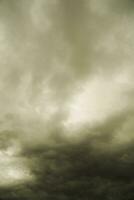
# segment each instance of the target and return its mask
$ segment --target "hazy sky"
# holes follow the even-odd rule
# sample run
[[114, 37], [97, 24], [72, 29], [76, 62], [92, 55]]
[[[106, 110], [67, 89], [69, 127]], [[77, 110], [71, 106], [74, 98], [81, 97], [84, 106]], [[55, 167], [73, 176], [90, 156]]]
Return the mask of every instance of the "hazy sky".
[[[1, 190], [0, 195], [3, 199], [15, 198], [14, 194], [6, 196], [2, 188], [8, 188], [8, 193], [11, 188], [21, 187], [15, 193], [17, 198], [28, 199], [37, 199], [37, 195], [33, 195], [32, 189], [27, 192], [25, 188], [25, 184], [32, 184], [38, 192], [37, 182], [45, 188], [46, 194], [39, 190], [40, 198], [59, 200], [64, 199], [68, 200], [75, 199], [73, 192], [78, 193], [74, 190], [79, 190], [78, 184], [71, 193], [66, 193], [65, 187], [60, 194], [55, 192], [62, 190], [51, 191], [52, 186], [55, 185], [56, 176], [64, 176], [69, 173], [68, 180], [72, 180], [74, 168], [79, 169], [83, 172], [87, 163], [86, 173], [85, 173], [81, 187], [86, 187], [90, 181], [91, 188], [97, 187], [93, 185], [99, 183], [100, 195], [103, 193], [102, 184], [105, 189], [115, 187], [115, 195], [112, 199], [124, 199], [122, 187], [126, 188], [132, 183], [116, 179], [126, 173], [125, 178], [134, 177], [132, 170], [134, 163], [133, 147], [134, 141], [134, 127], [133, 123], [134, 117], [134, 85], [133, 81], [134, 71], [134, 58], [133, 54], [134, 50], [134, 13], [133, 15], [134, 2], [131, 0], [17, 0], [0, 0], [0, 114], [0, 186]], [[43, 185], [43, 181], [47, 173], [47, 167], [49, 168], [51, 179]], [[77, 200], [80, 198], [84, 200], [88, 199], [90, 192], [80, 197], [76, 196]], [[77, 152], [76, 161], [71, 160], [75, 147]], [[60, 162], [66, 166], [71, 166], [72, 172], [68, 167], [63, 170], [60, 166]], [[92, 178], [89, 171], [95, 168]], [[101, 196], [94, 196], [92, 200], [100, 199]], [[79, 160], [84, 155], [85, 163]], [[104, 156], [106, 156], [107, 164], [104, 165]], [[134, 198], [133, 193], [126, 191], [127, 194], [131, 193], [132, 199]], [[106, 195], [103, 199], [110, 200]], [[116, 167], [117, 173], [112, 169]], [[91, 179], [87, 181], [86, 177], [90, 177]], [[120, 196], [116, 193], [120, 190]], [[78, 182], [77, 178], [72, 181]], [[58, 160], [60, 155], [62, 161]], [[67, 182], [65, 177], [63, 183]], [[114, 159], [115, 166], [112, 164]], [[110, 181], [110, 187], [107, 181]], [[73, 188], [74, 186], [66, 186]]]

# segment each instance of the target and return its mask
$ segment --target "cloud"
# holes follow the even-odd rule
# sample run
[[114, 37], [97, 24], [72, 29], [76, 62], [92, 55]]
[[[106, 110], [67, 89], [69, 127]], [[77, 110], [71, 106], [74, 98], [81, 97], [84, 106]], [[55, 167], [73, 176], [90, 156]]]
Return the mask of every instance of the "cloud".
[[[134, 98], [133, 91], [133, 78], [134, 72], [133, 67], [134, 59], [133, 55], [134, 45], [133, 32], [134, 34], [133, 16], [132, 11], [133, 5], [133, 1], [89, 0], [56, 0], [52, 1], [46, 0], [20, 1], [15, 0], [11, 1], [0, 1], [0, 112], [0, 148], [1, 170], [0, 177], [7, 177], [5, 182], [0, 181], [0, 198], [7, 199], [71, 199], [88, 199], [89, 197], [93, 199], [122, 199], [126, 198], [133, 199], [133, 128], [134, 109], [133, 102]], [[21, 175], [26, 175], [25, 181], [20, 181], [23, 179]], [[14, 184], [13, 176], [17, 180], [17, 184]]]

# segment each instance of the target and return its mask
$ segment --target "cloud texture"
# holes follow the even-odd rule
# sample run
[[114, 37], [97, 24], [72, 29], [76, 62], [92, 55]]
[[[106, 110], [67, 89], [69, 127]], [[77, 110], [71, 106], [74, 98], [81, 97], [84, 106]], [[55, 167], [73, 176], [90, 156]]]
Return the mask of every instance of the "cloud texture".
[[132, 0], [65, 0], [11, 0], [0, 0], [0, 7], [0, 114], [0, 172], [0, 193], [0, 199], [41, 199], [68, 200], [81, 199], [86, 200], [90, 198], [94, 200], [101, 199], [112, 200], [134, 199], [133, 186], [133, 173], [134, 159], [133, 150], [134, 138], [133, 134], [134, 128], [133, 122], [134, 118], [133, 94], [134, 90], [133, 78], [134, 72], [134, 58], [133, 54], [134, 48], [134, 36], [133, 12], [134, 4]]

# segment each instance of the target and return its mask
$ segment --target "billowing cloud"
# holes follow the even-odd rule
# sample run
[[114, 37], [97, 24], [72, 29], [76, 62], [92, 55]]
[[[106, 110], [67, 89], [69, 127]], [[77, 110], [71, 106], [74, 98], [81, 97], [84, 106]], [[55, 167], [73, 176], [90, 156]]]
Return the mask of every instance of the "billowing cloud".
[[63, 199], [99, 199], [133, 199], [133, 165], [134, 161], [133, 150], [133, 145], [134, 141], [133, 132], [134, 107], [133, 104], [134, 97], [133, 93], [134, 89], [133, 81], [134, 69], [133, 70], [134, 58], [133, 54], [134, 48], [133, 1], [97, 0], [32, 0], [8, 1], [1, 0], [0, 5], [0, 117], [0, 198], [5, 199]]

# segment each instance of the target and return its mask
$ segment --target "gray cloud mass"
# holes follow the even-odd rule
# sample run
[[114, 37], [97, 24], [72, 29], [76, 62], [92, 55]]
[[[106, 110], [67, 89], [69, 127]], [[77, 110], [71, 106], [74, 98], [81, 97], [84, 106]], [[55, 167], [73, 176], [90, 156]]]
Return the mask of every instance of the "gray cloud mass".
[[0, 0], [0, 7], [0, 120], [0, 200], [25, 200], [29, 199], [34, 200], [40, 199], [53, 200], [98, 200], [102, 199], [107, 200], [133, 200], [134, 175], [133, 171], [134, 161], [133, 145], [134, 141], [133, 131], [134, 109], [133, 103], [134, 97], [134, 86], [133, 82], [134, 70], [134, 36], [133, 14], [134, 4], [132, 0], [57, 0]]

